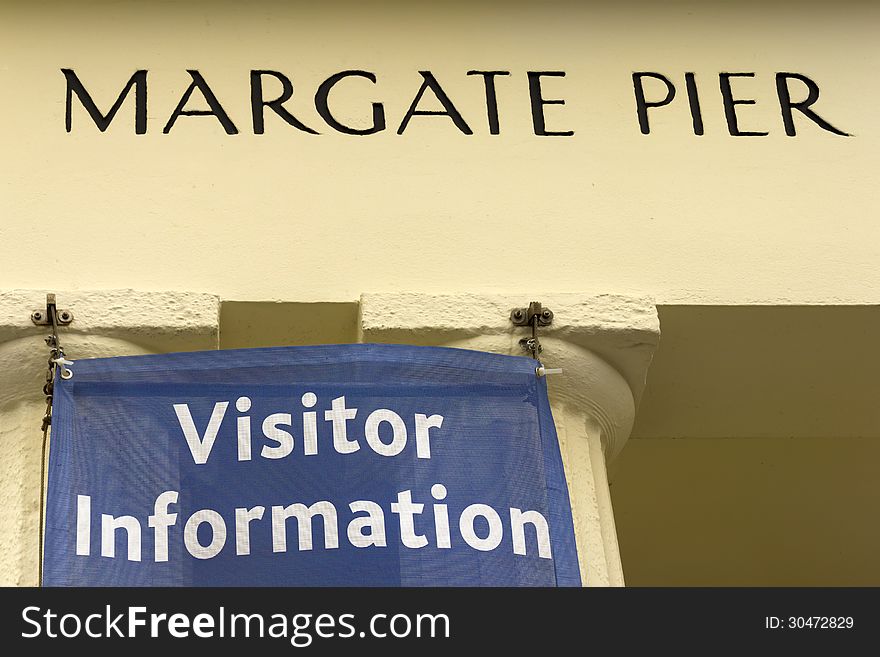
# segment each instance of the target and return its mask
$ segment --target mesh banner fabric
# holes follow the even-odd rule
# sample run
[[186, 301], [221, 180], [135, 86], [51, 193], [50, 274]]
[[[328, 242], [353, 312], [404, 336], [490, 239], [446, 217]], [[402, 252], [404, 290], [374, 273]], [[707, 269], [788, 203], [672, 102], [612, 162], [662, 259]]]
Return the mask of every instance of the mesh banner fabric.
[[545, 384], [532, 359], [447, 348], [362, 344], [201, 352], [75, 361], [71, 380], [56, 379], [50, 451], [43, 583], [48, 586], [573, 586], [581, 585], [568, 492]]

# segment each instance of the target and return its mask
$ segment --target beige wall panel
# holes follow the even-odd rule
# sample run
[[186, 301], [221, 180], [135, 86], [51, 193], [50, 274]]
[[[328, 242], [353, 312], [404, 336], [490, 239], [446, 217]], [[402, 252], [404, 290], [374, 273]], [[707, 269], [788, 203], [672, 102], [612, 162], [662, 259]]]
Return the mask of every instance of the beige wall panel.
[[[363, 290], [438, 292], [538, 289], [649, 294], [660, 303], [876, 303], [880, 297], [880, 229], [875, 216], [878, 203], [877, 38], [880, 8], [867, 3], [534, 3], [8, 2], [0, 8], [2, 119], [0, 278], [3, 288], [174, 289], [209, 291], [234, 300], [354, 301]], [[72, 133], [65, 133], [65, 67], [73, 68], [105, 111], [135, 69], [149, 68], [148, 134], [134, 136], [132, 97], [103, 135], [75, 101]], [[254, 67], [282, 70], [297, 87], [289, 109], [323, 135], [305, 135], [270, 114], [264, 135], [252, 134], [247, 73]], [[777, 70], [804, 73], [821, 85], [817, 113], [855, 136], [837, 137], [800, 117], [797, 138], [784, 135], [773, 75]], [[348, 80], [330, 99], [340, 119], [367, 126], [372, 101], [384, 102], [389, 130], [362, 138], [334, 133], [318, 117], [312, 101], [317, 84], [333, 73], [352, 67], [375, 71], [379, 81]], [[190, 81], [186, 68], [199, 68], [242, 133], [229, 137], [213, 117], [181, 117], [168, 136], [161, 130]], [[420, 86], [419, 69], [432, 70], [476, 134], [465, 137], [444, 117], [414, 117], [404, 136], [394, 132]], [[651, 111], [652, 134], [639, 134], [630, 73], [638, 70], [659, 71], [675, 82], [679, 94], [669, 107]], [[526, 71], [565, 70], [568, 77], [544, 79], [544, 95], [567, 103], [545, 106], [549, 130], [575, 130], [574, 137], [536, 137], [532, 131]], [[730, 137], [727, 132], [717, 77], [720, 71], [755, 72], [755, 77], [733, 79], [734, 94], [758, 103], [737, 107], [742, 129], [770, 131], [767, 137]], [[469, 69], [504, 69], [513, 74], [497, 80], [501, 135], [488, 135], [483, 84]], [[707, 134], [694, 136], [684, 86], [684, 71], [696, 73]], [[205, 107], [196, 92], [189, 108]]]

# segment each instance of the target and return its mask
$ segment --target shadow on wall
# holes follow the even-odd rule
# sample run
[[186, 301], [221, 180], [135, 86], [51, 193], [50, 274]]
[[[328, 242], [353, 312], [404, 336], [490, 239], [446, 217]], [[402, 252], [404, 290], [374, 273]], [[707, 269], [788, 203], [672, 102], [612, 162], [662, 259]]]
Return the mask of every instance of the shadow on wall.
[[351, 343], [357, 341], [358, 303], [309, 303], [224, 301], [221, 305], [220, 334], [220, 349], [227, 349], [276, 346]]
[[880, 504], [880, 357], [880, 306], [817, 307], [698, 307], [671, 306], [659, 308], [662, 334], [632, 438], [615, 464], [612, 493], [627, 585], [816, 585], [880, 585], [880, 525], [875, 521]]
[[632, 439], [621, 454], [617, 477], [611, 487], [626, 583], [633, 586], [880, 586], [880, 524], [876, 523], [880, 500], [880, 439], [810, 438], [717, 439]]

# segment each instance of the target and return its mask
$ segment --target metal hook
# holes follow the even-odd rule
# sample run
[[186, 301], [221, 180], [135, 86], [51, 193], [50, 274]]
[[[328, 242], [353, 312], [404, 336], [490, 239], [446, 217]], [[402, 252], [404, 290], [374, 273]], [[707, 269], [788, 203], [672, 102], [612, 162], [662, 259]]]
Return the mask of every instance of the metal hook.
[[530, 338], [524, 338], [520, 340], [520, 344], [537, 361], [540, 354], [543, 350], [538, 337], [538, 326], [551, 326], [553, 319], [553, 312], [549, 309], [543, 307], [541, 302], [532, 301], [527, 308], [516, 308], [511, 311], [510, 320], [516, 326], [530, 326], [532, 334]]
[[65, 380], [73, 378], [73, 371], [66, 366], [74, 363], [66, 358], [58, 336], [58, 325], [65, 326], [70, 324], [73, 320], [73, 313], [68, 310], [58, 311], [56, 304], [56, 297], [54, 293], [47, 293], [45, 311], [35, 309], [31, 314], [31, 320], [35, 325], [51, 327], [51, 333], [44, 340], [50, 350], [46, 379], [43, 389], [47, 402], [47, 410], [42, 422], [44, 432], [51, 424], [55, 372], [60, 366], [60, 377]]

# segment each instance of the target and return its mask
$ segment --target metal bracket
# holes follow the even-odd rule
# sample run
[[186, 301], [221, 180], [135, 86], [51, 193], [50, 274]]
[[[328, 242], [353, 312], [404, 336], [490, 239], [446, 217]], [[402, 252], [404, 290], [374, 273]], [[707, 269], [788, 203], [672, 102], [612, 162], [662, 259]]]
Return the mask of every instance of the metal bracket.
[[527, 308], [516, 308], [511, 311], [510, 320], [514, 326], [530, 326], [532, 330], [532, 336], [529, 338], [524, 338], [519, 341], [524, 350], [530, 353], [531, 356], [537, 360], [539, 355], [543, 349], [538, 339], [537, 330], [538, 326], [548, 326], [552, 324], [554, 314], [550, 309], [544, 308], [540, 302], [532, 301]]
[[552, 324], [553, 316], [553, 312], [549, 309], [543, 308], [541, 302], [532, 301], [527, 308], [516, 308], [511, 311], [510, 318], [511, 322], [516, 326], [532, 326], [536, 316], [538, 326], [548, 326]]
[[53, 326], [53, 315], [55, 319], [54, 325], [59, 326], [68, 326], [74, 319], [74, 314], [69, 310], [57, 310], [56, 305], [55, 293], [49, 293], [47, 296], [46, 310], [34, 310], [30, 316], [32, 322], [38, 326]]

